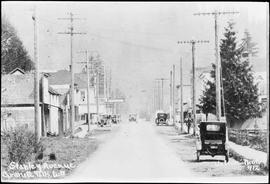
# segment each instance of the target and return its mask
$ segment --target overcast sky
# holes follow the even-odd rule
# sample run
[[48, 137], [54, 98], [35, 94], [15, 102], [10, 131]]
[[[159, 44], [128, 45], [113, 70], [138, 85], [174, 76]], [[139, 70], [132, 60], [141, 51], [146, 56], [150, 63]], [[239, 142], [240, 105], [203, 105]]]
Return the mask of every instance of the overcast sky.
[[[219, 35], [221, 38], [228, 20], [233, 19], [236, 23], [235, 30], [238, 32], [239, 38], [242, 38], [244, 30], [248, 29], [251, 34], [253, 41], [258, 43], [259, 53], [255, 64], [263, 66], [265, 62], [266, 50], [266, 3], [253, 2], [243, 3], [201, 3], [203, 2], [182, 3], [170, 2], [172, 3], [137, 2], [133, 3], [107, 2], [100, 3], [88, 2], [54, 2], [38, 3], [36, 2], [39, 21], [38, 25], [39, 29], [38, 40], [39, 38], [39, 48], [40, 70], [50, 70], [67, 69], [70, 62], [70, 40], [68, 35], [58, 34], [56, 33], [67, 31], [70, 24], [67, 20], [58, 20], [58, 18], [67, 17], [69, 12], [73, 12], [75, 17], [86, 18], [86, 20], [74, 20], [74, 27], [76, 32], [86, 32], [86, 35], [74, 35], [74, 60], [77, 62], [83, 60], [83, 55], [76, 53], [85, 49], [98, 51], [101, 57], [104, 61], [106, 67], [112, 69], [112, 75], [113, 85], [120, 88], [131, 98], [133, 102], [141, 103], [143, 95], [147, 94], [150, 100], [153, 91], [154, 79], [162, 77], [169, 78], [169, 73], [174, 63], [177, 71], [176, 76], [179, 76], [179, 58], [183, 56], [183, 63], [186, 81], [189, 81], [189, 72], [191, 68], [191, 45], [187, 44], [183, 45], [177, 45], [177, 40], [209, 40], [210, 44], [196, 44], [196, 66], [210, 66], [214, 59], [214, 16], [194, 16], [193, 13], [204, 12], [211, 12], [215, 10], [224, 11], [239, 11], [241, 14], [227, 15], [223, 15], [219, 16]], [[33, 56], [33, 25], [31, 8], [33, 7], [33, 2], [2, 2], [2, 13], [5, 13], [10, 21], [16, 29], [19, 35], [30, 55]], [[80, 71], [81, 65], [76, 63], [76, 71]], [[140, 92], [146, 89], [145, 93]]]

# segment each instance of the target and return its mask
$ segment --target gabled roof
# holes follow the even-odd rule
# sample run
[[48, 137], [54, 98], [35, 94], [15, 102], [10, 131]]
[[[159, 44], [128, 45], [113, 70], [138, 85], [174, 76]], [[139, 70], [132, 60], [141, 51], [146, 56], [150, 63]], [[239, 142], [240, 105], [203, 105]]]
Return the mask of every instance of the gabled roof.
[[16, 68], [10, 72], [9, 73], [9, 74], [13, 74], [18, 71], [19, 72], [22, 74], [25, 74], [25, 71], [24, 70], [17, 67], [18, 68]]
[[[52, 73], [48, 73], [51, 75], [48, 77], [49, 85], [69, 85], [71, 82], [71, 72], [66, 70], [59, 70], [59, 71]], [[87, 77], [86, 80], [83, 80], [84, 76], [83, 78], [82, 74], [75, 74], [75, 84], [77, 84], [78, 88], [87, 88]], [[86, 73], [85, 76], [86, 78]]]
[[[2, 93], [1, 94], [2, 99], [1, 100], [1, 105], [27, 104], [33, 104], [34, 102], [34, 74], [32, 73], [26, 73], [23, 75], [11, 75], [13, 74], [2, 75], [1, 80]], [[61, 95], [56, 90], [49, 86], [48, 92], [49, 92], [55, 95]]]
[[49, 93], [56, 95], [62, 95], [54, 89], [50, 86], [49, 85], [49, 90], [48, 88]]
[[253, 74], [256, 81], [261, 80], [266, 81], [267, 77], [267, 72], [254, 72], [254, 74]]

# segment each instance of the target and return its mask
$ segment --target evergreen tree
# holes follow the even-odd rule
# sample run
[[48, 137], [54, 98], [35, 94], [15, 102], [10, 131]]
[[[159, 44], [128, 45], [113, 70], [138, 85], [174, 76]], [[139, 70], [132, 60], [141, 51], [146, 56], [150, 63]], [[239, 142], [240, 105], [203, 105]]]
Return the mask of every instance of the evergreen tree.
[[2, 28], [1, 35], [1, 73], [7, 73], [18, 67], [26, 71], [29, 71], [33, 69], [33, 63], [30, 58], [20, 39], [18, 37], [16, 31], [12, 25], [9, 22], [5, 16], [2, 16], [1, 21], [2, 19], [1, 30]]
[[[222, 78], [221, 85], [223, 85], [225, 106], [225, 111], [227, 120], [232, 127], [234, 123], [241, 123], [250, 118], [255, 117], [259, 115], [258, 96], [258, 89], [256, 84], [254, 84], [254, 79], [252, 73], [252, 67], [247, 60], [245, 60], [241, 57], [243, 50], [241, 47], [237, 48], [236, 33], [233, 29], [235, 23], [229, 22], [227, 27], [225, 28], [224, 39], [221, 40], [220, 50], [221, 64], [221, 68]], [[216, 109], [216, 99], [215, 82], [208, 81], [207, 86], [203, 93], [203, 96], [201, 96], [200, 101], [202, 104], [202, 108], [204, 113], [215, 113]], [[213, 69], [211, 72], [211, 77], [215, 78], [215, 66], [216, 65], [212, 64]], [[224, 107], [223, 102], [221, 105], [223, 113], [224, 111], [223, 107]]]
[[254, 57], [255, 56], [257, 56], [258, 50], [257, 43], [256, 43], [252, 41], [252, 38], [249, 32], [247, 31], [249, 30], [245, 30], [244, 34], [244, 38], [242, 40], [242, 44], [241, 42], [240, 48], [244, 53]]

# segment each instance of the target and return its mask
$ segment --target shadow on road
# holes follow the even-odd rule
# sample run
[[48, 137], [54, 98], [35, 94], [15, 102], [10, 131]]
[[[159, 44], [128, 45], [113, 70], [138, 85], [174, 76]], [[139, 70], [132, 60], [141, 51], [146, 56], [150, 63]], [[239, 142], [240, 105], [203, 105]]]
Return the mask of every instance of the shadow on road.
[[188, 160], [188, 162], [192, 163], [205, 162], [225, 162], [225, 160], [217, 159], [206, 159], [202, 160], [200, 159], [199, 161], [195, 160]]

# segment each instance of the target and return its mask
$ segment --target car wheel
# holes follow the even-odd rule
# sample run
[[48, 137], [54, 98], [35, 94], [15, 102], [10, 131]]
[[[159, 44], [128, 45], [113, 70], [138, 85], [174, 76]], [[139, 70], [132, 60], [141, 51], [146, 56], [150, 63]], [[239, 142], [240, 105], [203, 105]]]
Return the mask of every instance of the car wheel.
[[229, 160], [229, 154], [227, 152], [225, 155], [225, 161], [228, 162]]
[[200, 152], [198, 151], [196, 152], [197, 162], [199, 162]]

